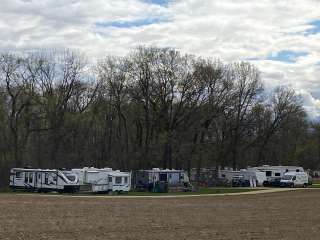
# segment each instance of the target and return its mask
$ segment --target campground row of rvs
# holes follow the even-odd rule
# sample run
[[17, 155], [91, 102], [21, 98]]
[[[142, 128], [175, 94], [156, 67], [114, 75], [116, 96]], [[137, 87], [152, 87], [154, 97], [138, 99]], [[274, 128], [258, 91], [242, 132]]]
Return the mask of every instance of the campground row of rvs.
[[34, 169], [28, 168], [15, 168], [11, 169], [10, 178], [10, 187], [13, 189], [19, 189], [43, 192], [48, 192], [52, 191], [61, 192], [73, 192], [84, 191], [97, 193], [110, 192], [126, 192], [130, 191], [132, 187], [137, 190], [141, 191], [164, 192], [170, 191], [169, 189], [177, 191], [186, 191], [191, 190], [188, 175], [184, 170], [164, 169], [155, 168], [151, 170], [141, 170], [135, 171], [133, 177], [131, 172], [123, 172], [109, 168], [92, 168], [85, 167], [85, 168], [66, 170]]
[[127, 172], [122, 172], [118, 170], [115, 171], [110, 168], [105, 168], [101, 169], [95, 168], [88, 168], [65, 170], [35, 169], [27, 168], [12, 168], [10, 175], [10, 187], [14, 189], [22, 189], [43, 192], [57, 191], [58, 192], [77, 192], [83, 189], [92, 192], [126, 192], [130, 190], [131, 186], [131, 173]]
[[190, 181], [186, 171], [182, 170], [153, 168], [152, 170], [141, 170], [130, 172], [123, 172], [109, 168], [82, 168], [67, 170], [35, 169], [29, 168], [15, 168], [11, 169], [10, 180], [10, 187], [14, 189], [19, 189], [43, 192], [48, 192], [52, 191], [61, 192], [73, 192], [84, 191], [97, 193], [104, 192], [127, 192], [133, 189], [137, 191], [165, 192], [172, 191], [192, 191], [192, 186], [191, 182], [199, 182], [207, 186], [215, 186], [217, 181], [222, 181], [236, 187], [279, 186], [295, 187], [300, 186], [307, 186], [309, 183], [308, 175], [302, 167], [288, 166], [271, 166], [266, 165], [258, 167], [251, 167], [237, 171], [225, 169], [199, 169], [191, 171]]

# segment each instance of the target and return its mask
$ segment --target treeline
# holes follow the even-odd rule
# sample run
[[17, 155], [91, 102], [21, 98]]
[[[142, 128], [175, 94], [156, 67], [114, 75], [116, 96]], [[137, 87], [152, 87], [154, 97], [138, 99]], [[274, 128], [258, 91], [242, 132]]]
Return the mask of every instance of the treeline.
[[264, 90], [259, 71], [252, 65], [244, 62], [228, 64], [213, 60], [182, 54], [172, 49], [148, 48], [140, 47], [124, 57], [109, 57], [93, 66], [88, 63], [83, 55], [67, 50], [63, 52], [47, 51], [25, 54], [2, 54], [0, 58], [0, 184], [7, 183], [9, 168], [25, 166], [48, 168], [93, 166], [100, 167], [106, 166], [123, 169], [138, 169], [155, 167], [188, 169], [195, 167], [229, 166], [237, 168], [249, 165], [270, 164], [295, 164], [310, 168], [319, 168], [320, 159], [320, 127], [309, 122], [300, 100], [292, 89], [285, 87], [279, 87], [272, 92]]

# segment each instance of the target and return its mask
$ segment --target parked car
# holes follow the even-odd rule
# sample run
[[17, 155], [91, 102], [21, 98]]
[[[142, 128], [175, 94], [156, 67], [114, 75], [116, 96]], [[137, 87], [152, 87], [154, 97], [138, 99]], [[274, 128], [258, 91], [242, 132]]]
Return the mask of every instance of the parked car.
[[263, 186], [266, 187], [279, 187], [280, 185], [281, 178], [274, 178], [267, 180], [263, 182]]
[[232, 187], [250, 187], [250, 181], [243, 178], [245, 177], [241, 176], [235, 176], [232, 180]]

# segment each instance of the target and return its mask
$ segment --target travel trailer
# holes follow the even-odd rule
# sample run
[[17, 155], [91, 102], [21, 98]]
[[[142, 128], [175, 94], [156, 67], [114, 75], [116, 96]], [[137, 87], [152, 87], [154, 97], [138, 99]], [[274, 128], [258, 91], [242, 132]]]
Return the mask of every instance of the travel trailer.
[[129, 192], [131, 188], [131, 173], [127, 172], [122, 172], [118, 170], [117, 171], [113, 171], [110, 173], [108, 175], [109, 191], [116, 192]]
[[280, 181], [284, 174], [290, 172], [304, 172], [304, 170], [302, 167], [294, 166], [276, 166], [262, 165], [264, 166], [255, 167], [251, 169], [255, 169], [265, 173], [266, 175], [266, 179], [263, 184], [263, 186], [276, 186], [276, 187], [280, 186]]
[[294, 166], [274, 166], [265, 165], [257, 167], [254, 168], [266, 173], [266, 175], [267, 179], [274, 178], [280, 178], [287, 172], [304, 172], [304, 170], [302, 167]]
[[127, 172], [122, 172], [118, 170], [115, 171], [110, 168], [95, 168], [91, 167], [91, 168], [86, 167], [81, 169], [72, 169], [72, 172], [78, 176], [80, 185], [85, 188], [84, 186], [88, 187], [90, 192], [126, 192], [130, 191], [131, 185], [131, 173]]
[[308, 185], [308, 174], [305, 172], [286, 172], [281, 179], [280, 184], [280, 186], [285, 187], [307, 187]]
[[10, 172], [10, 187], [13, 189], [20, 189], [32, 191], [45, 192], [55, 191], [58, 192], [79, 192], [79, 183], [77, 175], [76, 175], [69, 171], [50, 169], [40, 169], [18, 168], [13, 168]]
[[169, 188], [179, 190], [188, 191], [191, 187], [187, 173], [184, 170], [166, 169], [153, 168], [152, 170], [139, 170], [135, 172], [134, 177], [133, 185], [136, 190], [145, 190], [157, 192], [164, 192], [169, 191]]

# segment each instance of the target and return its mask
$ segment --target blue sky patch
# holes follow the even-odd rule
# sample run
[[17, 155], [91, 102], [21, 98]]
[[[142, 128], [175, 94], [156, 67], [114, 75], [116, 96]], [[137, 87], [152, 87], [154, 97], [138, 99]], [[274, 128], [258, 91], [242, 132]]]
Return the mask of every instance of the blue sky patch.
[[275, 54], [269, 55], [267, 58], [267, 60], [278, 61], [289, 63], [295, 63], [298, 57], [300, 57], [308, 55], [308, 53], [306, 52], [297, 52], [285, 50], [283, 51], [281, 51]]
[[144, 0], [145, 2], [158, 5], [165, 6], [169, 3], [170, 0]]
[[320, 20], [317, 20], [310, 22], [310, 25], [314, 26], [312, 28], [307, 30], [305, 33], [307, 35], [313, 35], [319, 33], [320, 33]]
[[154, 24], [166, 21], [164, 19], [156, 18], [149, 18], [147, 19], [139, 19], [131, 21], [119, 21], [101, 22], [97, 22], [96, 25], [98, 27], [106, 28], [107, 27], [122, 28], [126, 28], [139, 27]]

